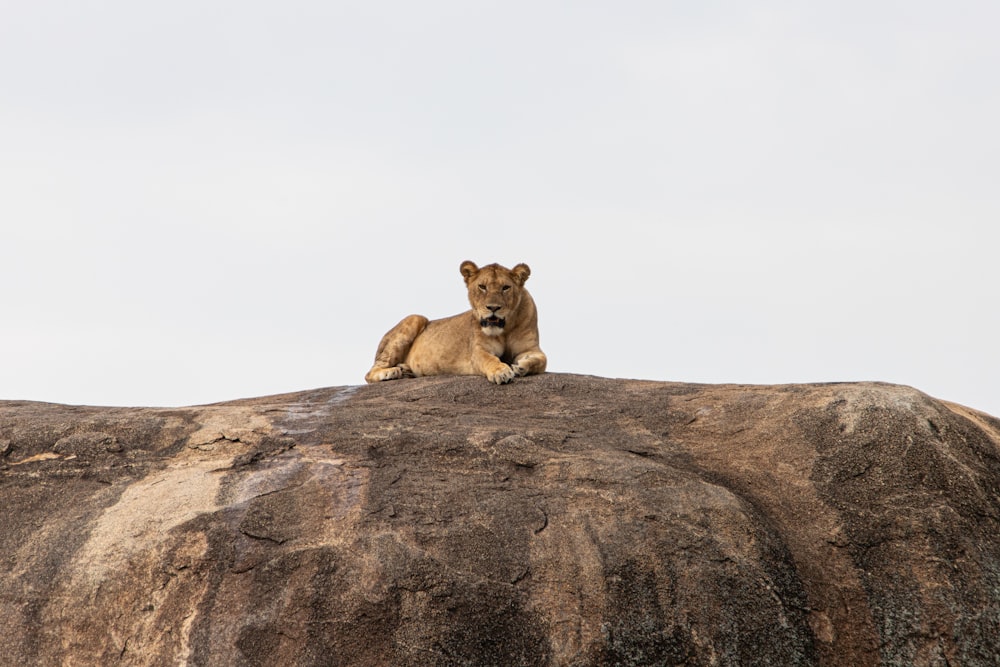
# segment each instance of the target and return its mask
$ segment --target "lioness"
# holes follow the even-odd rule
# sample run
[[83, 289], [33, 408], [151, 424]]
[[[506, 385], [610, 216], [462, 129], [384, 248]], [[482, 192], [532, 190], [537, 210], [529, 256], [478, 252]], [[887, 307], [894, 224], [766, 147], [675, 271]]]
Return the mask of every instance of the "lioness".
[[422, 315], [410, 315], [385, 334], [378, 347], [374, 364], [365, 377], [368, 383], [416, 376], [437, 375], [484, 375], [488, 380], [497, 384], [509, 383], [514, 377], [545, 372], [547, 357], [539, 347], [536, 306], [531, 296], [523, 287], [530, 274], [530, 268], [521, 262], [511, 270], [494, 263], [480, 269], [472, 261], [465, 261], [459, 266], [467, 287], [472, 309], [456, 316], [430, 321]]

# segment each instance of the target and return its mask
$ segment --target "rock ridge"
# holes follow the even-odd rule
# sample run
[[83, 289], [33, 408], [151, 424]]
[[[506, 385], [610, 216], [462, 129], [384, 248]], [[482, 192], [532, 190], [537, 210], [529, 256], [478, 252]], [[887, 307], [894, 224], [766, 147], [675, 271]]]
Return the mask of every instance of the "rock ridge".
[[611, 379], [550, 373], [496, 386], [474, 377], [438, 377], [308, 391], [187, 408], [99, 408], [13, 401], [0, 402], [1, 604], [7, 632], [0, 634], [0, 664], [249, 665], [994, 665], [1000, 653], [1000, 419], [890, 383], [708, 385]]

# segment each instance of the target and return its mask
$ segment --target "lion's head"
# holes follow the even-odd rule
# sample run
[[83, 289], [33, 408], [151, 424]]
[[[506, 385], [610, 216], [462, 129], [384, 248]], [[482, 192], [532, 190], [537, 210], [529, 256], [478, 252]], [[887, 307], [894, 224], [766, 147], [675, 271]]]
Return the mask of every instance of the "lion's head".
[[478, 319], [484, 333], [494, 336], [502, 334], [509, 322], [509, 318], [514, 317], [520, 304], [524, 284], [530, 275], [530, 268], [521, 262], [511, 270], [494, 263], [480, 268], [472, 261], [466, 261], [461, 264], [460, 269], [468, 289], [469, 298], [474, 314]]

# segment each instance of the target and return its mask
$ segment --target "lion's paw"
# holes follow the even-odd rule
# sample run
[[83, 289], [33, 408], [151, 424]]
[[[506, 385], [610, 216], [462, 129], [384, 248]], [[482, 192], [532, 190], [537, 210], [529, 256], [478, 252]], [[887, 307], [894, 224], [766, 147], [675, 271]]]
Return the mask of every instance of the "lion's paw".
[[399, 379], [405, 376], [405, 372], [403, 368], [399, 366], [395, 366], [387, 368], [381, 369], [373, 374], [371, 378], [375, 381], [386, 381]]
[[510, 382], [517, 375], [514, 369], [510, 366], [503, 364], [502, 370], [487, 374], [487, 379], [492, 382], [498, 384], [505, 384]]

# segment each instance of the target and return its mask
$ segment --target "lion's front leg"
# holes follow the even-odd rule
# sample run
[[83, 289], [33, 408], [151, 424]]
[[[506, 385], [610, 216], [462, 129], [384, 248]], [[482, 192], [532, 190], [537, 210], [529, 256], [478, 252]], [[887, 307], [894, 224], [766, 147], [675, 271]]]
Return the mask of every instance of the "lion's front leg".
[[539, 349], [537, 349], [519, 354], [515, 359], [511, 367], [517, 376], [521, 376], [544, 373], [547, 364], [547, 356]]
[[498, 384], [505, 384], [510, 382], [517, 374], [512, 367], [504, 362], [496, 355], [482, 348], [477, 348], [474, 353], [473, 357], [473, 361], [478, 371], [486, 377], [491, 382]]

